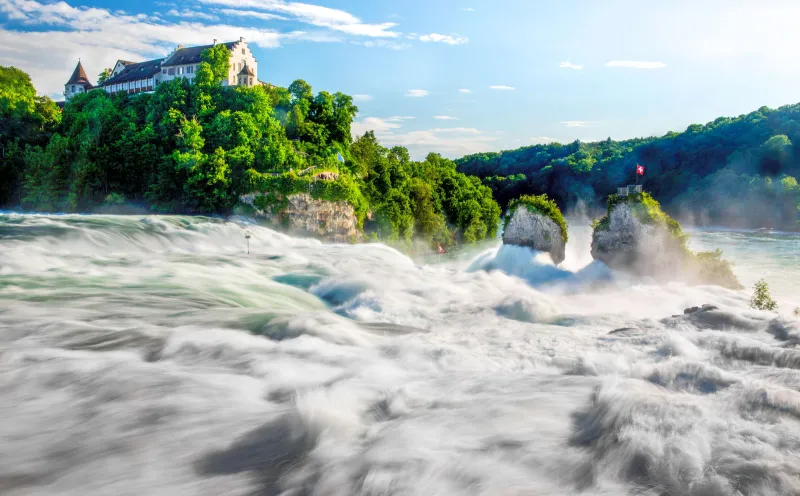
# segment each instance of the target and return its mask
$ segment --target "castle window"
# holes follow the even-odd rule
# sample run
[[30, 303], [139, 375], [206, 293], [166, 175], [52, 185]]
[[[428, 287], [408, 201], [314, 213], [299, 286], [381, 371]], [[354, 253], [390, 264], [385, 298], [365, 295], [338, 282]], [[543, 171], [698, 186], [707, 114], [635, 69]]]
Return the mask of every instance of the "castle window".
[[76, 87], [74, 85], [71, 87], [71, 91], [74, 92], [76, 91]]
[[174, 75], [175, 71], [174, 68], [170, 68], [168, 71], [169, 76], [170, 75]]
[[245, 48], [243, 48], [241, 49], [243, 56], [244, 54], [245, 56], [246, 52]]
[[162, 74], [165, 75], [167, 74], [167, 69], [162, 69]]
[[240, 61], [238, 65], [238, 70], [241, 71], [242, 69], [242, 64]]

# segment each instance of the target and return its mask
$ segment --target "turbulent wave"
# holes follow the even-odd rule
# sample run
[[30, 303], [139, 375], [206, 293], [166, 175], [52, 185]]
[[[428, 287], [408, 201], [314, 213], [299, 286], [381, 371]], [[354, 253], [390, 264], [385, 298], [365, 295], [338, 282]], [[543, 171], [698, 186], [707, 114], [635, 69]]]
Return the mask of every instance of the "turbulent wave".
[[[588, 257], [588, 227], [571, 229], [566, 262], [555, 268], [546, 256], [522, 248], [495, 246], [472, 254], [421, 263], [383, 245], [333, 245], [289, 237], [240, 219], [170, 217], [60, 216], [0, 214], [0, 493], [12, 495], [87, 494], [277, 494], [294, 495], [481, 494], [678, 494], [683, 495], [800, 494], [800, 321], [747, 309], [748, 294], [717, 288], [658, 284], [613, 273]], [[737, 274], [748, 280], [762, 268], [753, 256], [775, 257], [788, 238], [735, 259]], [[791, 288], [798, 275], [790, 265], [776, 285]], [[776, 294], [784, 309], [791, 308], [792, 290]], [[250, 254], [246, 254], [245, 227], [251, 229]]]

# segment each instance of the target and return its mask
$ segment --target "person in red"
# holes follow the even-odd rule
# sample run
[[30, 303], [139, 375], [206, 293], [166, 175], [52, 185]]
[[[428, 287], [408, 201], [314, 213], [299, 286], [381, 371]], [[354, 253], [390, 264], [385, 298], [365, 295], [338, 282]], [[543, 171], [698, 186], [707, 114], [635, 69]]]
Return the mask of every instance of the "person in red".
[[443, 254], [447, 252], [443, 248], [440, 243], [437, 243], [437, 249], [439, 254]]

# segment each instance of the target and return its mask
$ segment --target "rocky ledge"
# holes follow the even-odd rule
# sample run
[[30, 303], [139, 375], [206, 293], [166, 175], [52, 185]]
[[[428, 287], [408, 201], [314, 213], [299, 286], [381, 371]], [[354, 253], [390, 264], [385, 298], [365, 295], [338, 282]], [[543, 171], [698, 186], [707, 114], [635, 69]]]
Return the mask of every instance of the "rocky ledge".
[[240, 203], [252, 209], [251, 215], [261, 218], [274, 225], [279, 226], [294, 234], [318, 237], [324, 240], [341, 242], [350, 241], [359, 241], [362, 236], [361, 232], [358, 228], [358, 221], [353, 206], [345, 201], [331, 201], [313, 198], [308, 194], [304, 193], [292, 195], [282, 198], [277, 198], [271, 194], [252, 193], [240, 197]]

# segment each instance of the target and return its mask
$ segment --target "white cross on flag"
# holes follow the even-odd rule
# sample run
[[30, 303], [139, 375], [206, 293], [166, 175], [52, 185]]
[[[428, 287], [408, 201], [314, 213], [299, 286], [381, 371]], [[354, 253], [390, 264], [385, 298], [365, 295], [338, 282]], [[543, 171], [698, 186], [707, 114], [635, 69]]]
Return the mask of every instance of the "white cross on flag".
[[644, 174], [644, 166], [637, 164], [637, 170], [636, 168], [637, 175], [643, 176]]

